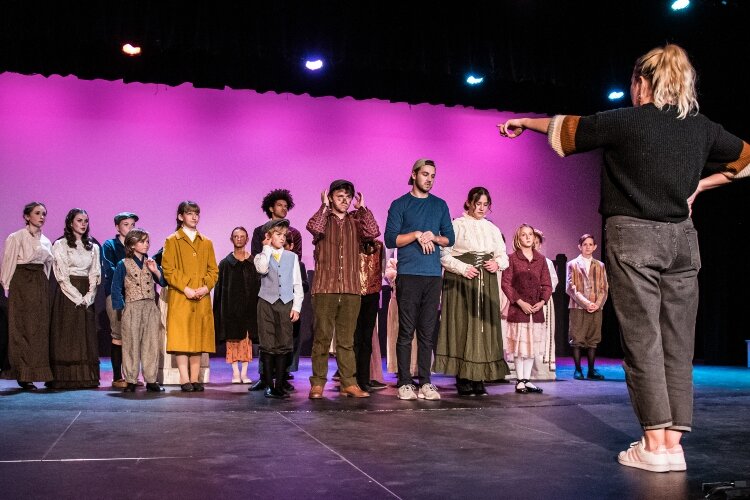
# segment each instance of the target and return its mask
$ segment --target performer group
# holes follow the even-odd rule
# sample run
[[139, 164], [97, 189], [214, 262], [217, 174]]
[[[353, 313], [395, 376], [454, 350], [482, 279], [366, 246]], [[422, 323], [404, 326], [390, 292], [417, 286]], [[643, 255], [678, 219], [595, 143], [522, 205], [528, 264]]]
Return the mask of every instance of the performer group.
[[[91, 236], [87, 211], [75, 207], [66, 215], [63, 236], [53, 243], [42, 233], [47, 214], [45, 203], [34, 201], [22, 208], [25, 226], [7, 237], [0, 275], [0, 283], [8, 293], [8, 353], [1, 352], [3, 378], [15, 379], [22, 390], [36, 390], [35, 381], [55, 389], [80, 389], [100, 386], [98, 345], [93, 304], [99, 287], [103, 287], [111, 330], [112, 386], [133, 393], [143, 377], [146, 392], [164, 391], [158, 380], [161, 331], [166, 328], [166, 351], [175, 357], [182, 392], [202, 392], [201, 355], [215, 352], [217, 343], [226, 343], [226, 360], [232, 367], [232, 383], [245, 384], [272, 399], [288, 399], [299, 362], [300, 316], [305, 292], [312, 295], [313, 337], [309, 399], [325, 398], [330, 352], [334, 347], [342, 397], [366, 398], [383, 387], [376, 323], [384, 275], [394, 290], [388, 325], [388, 368], [397, 373], [397, 399], [436, 401], [442, 396], [430, 377], [434, 372], [454, 376], [459, 397], [487, 396], [486, 382], [505, 380], [514, 370], [516, 394], [542, 394], [539, 380], [555, 378], [553, 292], [559, 278], [551, 261], [542, 255], [543, 232], [523, 223], [513, 233], [509, 252], [504, 235], [487, 217], [493, 204], [490, 191], [482, 186], [470, 188], [461, 215], [452, 221], [447, 203], [432, 193], [438, 166], [428, 158], [415, 161], [408, 178], [409, 191], [391, 203], [383, 231], [362, 195], [348, 179], [334, 180], [320, 195], [321, 205], [305, 224], [314, 246], [314, 276], [310, 284], [302, 261], [302, 234], [286, 219], [295, 202], [287, 189], [273, 189], [260, 204], [267, 221], [250, 232], [240, 225], [227, 232], [234, 250], [217, 264], [212, 241], [198, 229], [202, 211], [197, 202], [186, 200], [176, 208], [176, 228], [153, 258], [148, 256], [153, 241], [134, 211], [114, 215], [115, 236], [100, 246]], [[686, 469], [680, 437], [692, 427], [692, 360], [700, 258], [689, 210], [697, 194], [747, 174], [750, 146], [699, 114], [694, 87], [695, 73], [683, 49], [669, 45], [651, 51], [637, 60], [630, 87], [634, 107], [585, 116], [513, 119], [498, 126], [501, 137], [514, 138], [527, 129], [547, 134], [552, 149], [562, 156], [599, 148], [605, 152], [600, 211], [604, 219], [608, 269], [592, 256], [598, 245], [591, 233], [576, 237], [580, 255], [567, 263], [565, 278], [575, 379], [603, 380], [595, 365], [596, 349], [601, 339], [602, 309], [610, 294], [621, 327], [627, 388], [645, 435], [617, 457], [621, 464], [656, 472]], [[253, 384], [248, 372], [255, 341], [259, 344], [258, 380]], [[707, 162], [724, 165], [721, 172], [699, 179]], [[160, 311], [157, 286], [167, 298]], [[582, 351], [586, 351], [587, 373], [581, 366]]]

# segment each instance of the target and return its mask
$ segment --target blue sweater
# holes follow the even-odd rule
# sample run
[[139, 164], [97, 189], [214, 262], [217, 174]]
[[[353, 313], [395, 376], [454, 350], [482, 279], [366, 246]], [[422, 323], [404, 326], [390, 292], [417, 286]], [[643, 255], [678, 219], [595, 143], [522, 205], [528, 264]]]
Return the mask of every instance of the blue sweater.
[[[447, 205], [441, 198], [428, 194], [427, 198], [418, 198], [409, 193], [393, 201], [389, 209], [384, 237], [386, 246], [390, 248], [396, 248], [396, 239], [398, 235], [405, 234], [415, 231], [431, 231], [437, 236], [445, 236], [448, 240], [448, 246], [453, 246], [455, 238], [452, 223]], [[398, 274], [426, 276], [442, 276], [439, 246], [432, 254], [424, 255], [419, 242], [415, 241], [398, 249]]]

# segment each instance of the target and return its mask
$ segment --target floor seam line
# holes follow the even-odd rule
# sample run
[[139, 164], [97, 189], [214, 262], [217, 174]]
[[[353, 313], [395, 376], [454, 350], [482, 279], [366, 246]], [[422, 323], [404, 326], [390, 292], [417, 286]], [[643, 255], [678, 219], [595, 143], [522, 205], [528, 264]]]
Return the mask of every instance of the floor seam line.
[[332, 453], [336, 455], [346, 463], [379, 486], [395, 498], [402, 500], [399, 496], [384, 485], [368, 474], [345, 457], [340, 453], [317, 438], [280, 412], [275, 412], [281, 417]]
[[82, 413], [82, 411], [78, 411], [77, 415], [73, 419], [66, 428], [55, 441], [48, 449], [42, 457], [41, 459], [43, 462], [52, 450], [68, 431], [74, 423]]

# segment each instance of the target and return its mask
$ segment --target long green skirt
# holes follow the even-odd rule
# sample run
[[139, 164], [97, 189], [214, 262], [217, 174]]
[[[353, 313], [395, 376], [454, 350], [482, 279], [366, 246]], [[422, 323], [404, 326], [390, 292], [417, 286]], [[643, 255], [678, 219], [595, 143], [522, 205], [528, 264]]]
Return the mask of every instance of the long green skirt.
[[[433, 371], [447, 374], [474, 381], [488, 381], [503, 378], [510, 372], [504, 359], [500, 320], [500, 294], [497, 276], [479, 267], [480, 275], [471, 279], [449, 272], [444, 272], [440, 328], [436, 349]], [[455, 258], [465, 263], [476, 264], [478, 256], [474, 254], [465, 254]], [[487, 261], [491, 255], [480, 256], [480, 261]]]

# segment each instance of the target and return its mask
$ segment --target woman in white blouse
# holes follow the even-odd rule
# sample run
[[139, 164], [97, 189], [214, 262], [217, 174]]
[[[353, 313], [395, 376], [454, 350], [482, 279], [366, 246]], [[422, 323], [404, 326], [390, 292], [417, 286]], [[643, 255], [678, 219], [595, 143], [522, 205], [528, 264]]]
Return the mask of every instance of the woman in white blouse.
[[49, 361], [49, 330], [50, 320], [48, 275], [52, 264], [52, 246], [50, 240], [42, 234], [42, 227], [45, 223], [47, 212], [45, 205], [39, 202], [31, 202], [24, 207], [23, 214], [26, 226], [8, 236], [5, 243], [0, 280], [4, 289], [9, 291], [8, 313], [9, 319], [9, 334], [8, 359], [10, 370], [3, 370], [3, 378], [16, 379], [23, 390], [36, 390], [33, 381], [48, 381], [52, 379]]
[[441, 262], [445, 270], [443, 284], [440, 330], [435, 354], [434, 371], [456, 376], [458, 393], [463, 396], [487, 395], [483, 381], [501, 379], [510, 372], [504, 358], [500, 322], [500, 291], [496, 272], [506, 269], [509, 263], [500, 229], [484, 217], [491, 208], [491, 198], [487, 188], [475, 187], [470, 190], [464, 205], [465, 213], [453, 221], [455, 240], [454, 246], [441, 249]]
[[54, 260], [53, 269], [61, 289], [53, 297], [51, 317], [50, 360], [54, 380], [46, 385], [53, 388], [68, 389], [99, 387], [99, 369], [98, 344], [93, 305], [101, 274], [99, 248], [94, 244], [89, 236], [89, 220], [87, 212], [81, 209], [71, 209], [66, 217], [64, 237], [56, 241], [52, 248]]

